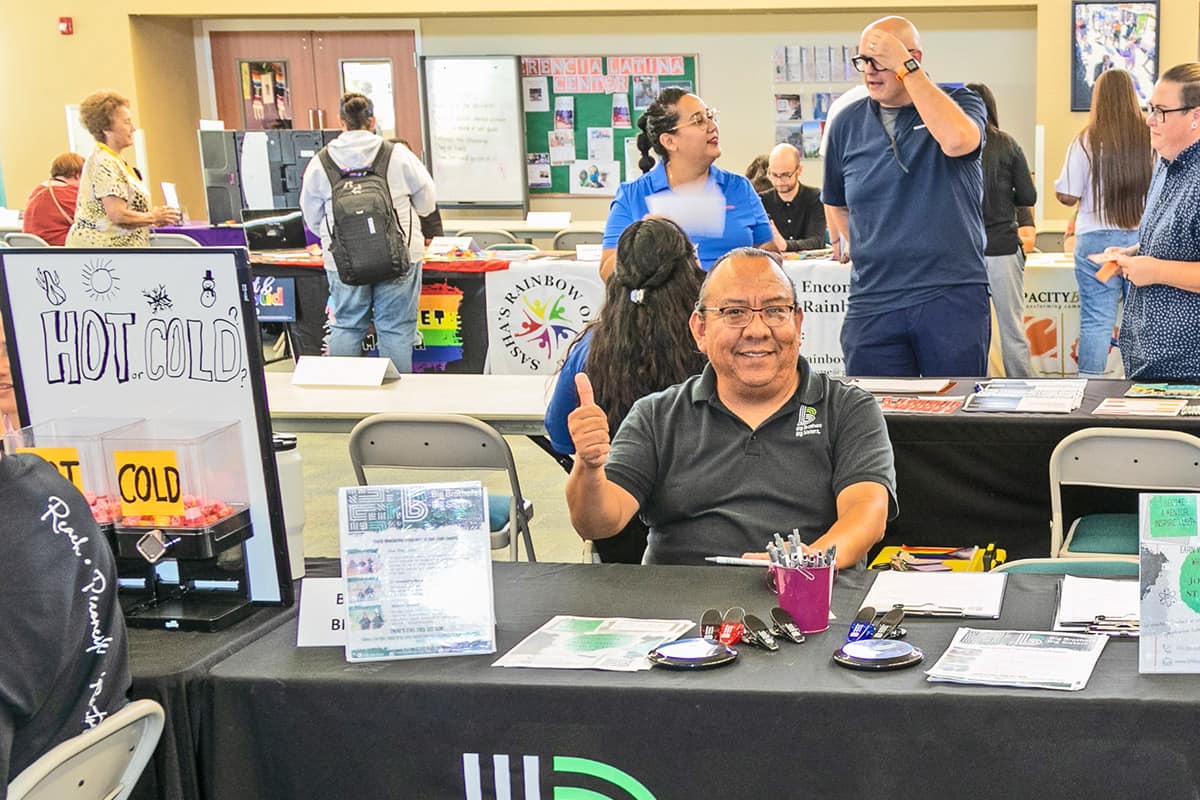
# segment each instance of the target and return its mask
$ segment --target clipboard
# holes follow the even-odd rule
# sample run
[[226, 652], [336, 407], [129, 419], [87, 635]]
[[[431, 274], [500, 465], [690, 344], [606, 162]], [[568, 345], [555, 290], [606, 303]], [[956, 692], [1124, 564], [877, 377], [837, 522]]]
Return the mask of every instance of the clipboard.
[[900, 604], [907, 615], [939, 617], [999, 619], [1008, 575], [1001, 572], [913, 572], [881, 571], [876, 574], [875, 580], [859, 607], [890, 608]]

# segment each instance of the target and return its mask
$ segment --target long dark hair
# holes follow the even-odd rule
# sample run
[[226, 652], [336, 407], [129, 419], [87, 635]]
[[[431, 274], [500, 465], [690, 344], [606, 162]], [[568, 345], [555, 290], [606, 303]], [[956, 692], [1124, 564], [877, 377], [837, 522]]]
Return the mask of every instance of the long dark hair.
[[1101, 219], [1107, 224], [1124, 229], [1136, 229], [1140, 223], [1151, 178], [1154, 160], [1149, 134], [1132, 79], [1125, 70], [1112, 69], [1102, 73], [1095, 84], [1088, 123], [1080, 133], [1079, 138], [1091, 165], [1090, 173], [1093, 202]]
[[983, 101], [986, 112], [986, 132], [989, 136], [999, 128], [996, 99], [990, 88], [981, 83], [967, 83], [966, 88], [978, 94]]
[[689, 331], [688, 320], [697, 298], [702, 277], [691, 241], [677, 224], [663, 217], [638, 220], [625, 229], [618, 241], [615, 272], [607, 281], [605, 302], [598, 317], [584, 329], [592, 334], [585, 368], [594, 388], [596, 401], [606, 411], [611, 431], [615, 431], [637, 399], [675, 384], [702, 370], [705, 360]]
[[662, 91], [639, 119], [637, 124], [641, 132], [637, 137], [637, 146], [642, 155], [638, 162], [639, 168], [645, 173], [651, 170], [655, 163], [650, 154], [652, 148], [665, 163], [669, 158], [668, 152], [659, 140], [660, 136], [675, 129], [679, 123], [678, 100], [688, 93], [681, 88], [671, 87]]

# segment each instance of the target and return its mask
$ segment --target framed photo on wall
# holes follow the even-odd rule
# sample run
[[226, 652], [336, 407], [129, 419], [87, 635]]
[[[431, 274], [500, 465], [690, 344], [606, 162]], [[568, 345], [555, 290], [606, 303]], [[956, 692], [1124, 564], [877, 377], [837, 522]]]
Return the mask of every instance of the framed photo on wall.
[[1071, 111], [1090, 111], [1092, 89], [1099, 76], [1110, 68], [1123, 69], [1130, 73], [1142, 104], [1147, 103], [1158, 75], [1158, 50], [1159, 4], [1156, 0], [1149, 2], [1094, 2], [1090, 0], [1072, 0], [1072, 48]]

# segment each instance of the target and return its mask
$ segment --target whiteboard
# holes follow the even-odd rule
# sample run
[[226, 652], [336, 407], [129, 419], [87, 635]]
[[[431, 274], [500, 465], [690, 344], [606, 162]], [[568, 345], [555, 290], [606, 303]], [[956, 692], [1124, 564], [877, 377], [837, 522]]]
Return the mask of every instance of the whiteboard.
[[251, 601], [291, 603], [290, 573], [267, 406], [261, 352], [244, 248], [132, 249], [52, 249], [0, 252], [0, 307], [4, 314], [18, 406], [26, 425], [74, 416], [227, 421], [239, 421], [253, 533], [244, 543]]
[[430, 166], [435, 183], [439, 205], [527, 206], [527, 192], [523, 121], [517, 56], [425, 57], [424, 62], [424, 84]]

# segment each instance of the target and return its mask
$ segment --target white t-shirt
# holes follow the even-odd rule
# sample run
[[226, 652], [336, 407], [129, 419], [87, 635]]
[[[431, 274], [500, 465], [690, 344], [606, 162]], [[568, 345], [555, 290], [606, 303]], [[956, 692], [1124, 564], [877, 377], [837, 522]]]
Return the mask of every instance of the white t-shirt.
[[1093, 197], [1091, 182], [1091, 165], [1089, 157], [1082, 144], [1080, 138], [1076, 137], [1071, 144], [1061, 172], [1054, 185], [1056, 192], [1080, 198], [1075, 226], [1076, 235], [1096, 230], [1113, 229], [1122, 229], [1117, 226], [1106, 223], [1099, 213], [1097, 199]]

